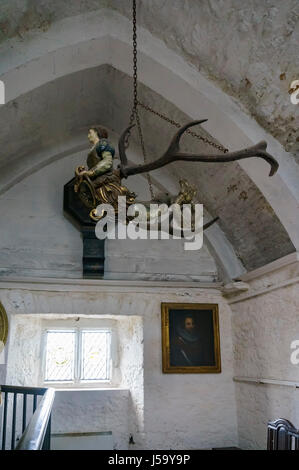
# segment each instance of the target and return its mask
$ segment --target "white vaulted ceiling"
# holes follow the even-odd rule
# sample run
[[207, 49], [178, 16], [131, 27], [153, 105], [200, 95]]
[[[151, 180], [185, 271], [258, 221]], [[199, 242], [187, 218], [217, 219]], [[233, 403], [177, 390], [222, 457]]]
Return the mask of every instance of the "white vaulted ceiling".
[[[296, 13], [291, 1], [280, 12], [275, 12], [275, 1], [269, 2], [271, 14], [263, 18], [262, 6], [257, 7], [255, 15], [246, 15], [245, 2], [226, 2], [222, 10], [222, 22], [220, 27], [219, 12], [213, 2], [165, 1], [140, 1], [139, 60], [140, 95], [144, 101], [181, 122], [198, 118], [209, 118], [201, 132], [234, 151], [262, 140], [268, 141], [268, 150], [280, 163], [279, 173], [270, 179], [268, 164], [255, 158], [238, 163], [218, 164], [175, 164], [151, 174], [157, 183], [175, 193], [178, 179], [182, 175], [197, 185], [199, 198], [210, 215], [220, 217], [218, 226], [210, 230], [210, 244], [230, 277], [238, 276], [242, 271], [256, 268], [298, 249], [299, 242], [298, 189], [299, 168], [295, 159], [297, 129], [293, 130], [298, 114], [297, 108], [290, 103], [286, 85], [292, 74], [291, 60], [282, 60], [285, 43], [289, 43], [289, 53], [293, 55], [292, 44], [297, 32], [294, 21]], [[6, 84], [6, 105], [0, 107], [0, 189], [2, 193], [26, 176], [55, 160], [87, 147], [86, 134], [89, 125], [100, 122], [118, 136], [127, 125], [132, 96], [131, 92], [132, 56], [131, 43], [130, 2], [119, 1], [103, 2], [18, 2], [14, 14], [14, 24], [9, 20], [14, 2], [2, 2], [0, 7], [2, 38], [0, 49], [0, 77]], [[174, 131], [169, 125], [143, 113], [146, 142], [152, 159], [164, 151]], [[212, 151], [187, 137], [183, 145], [190, 151]], [[275, 57], [271, 52], [273, 34], [269, 22], [271, 18], [273, 28], [280, 23]], [[283, 27], [287, 19], [292, 31], [286, 34]], [[279, 63], [281, 68], [273, 74], [272, 68]], [[272, 93], [274, 104], [270, 104], [268, 93]], [[142, 161], [140, 154], [129, 158]], [[286, 72], [286, 79], [280, 80], [279, 75]], [[254, 53], [259, 43], [262, 50]], [[265, 50], [268, 44], [268, 57]]]

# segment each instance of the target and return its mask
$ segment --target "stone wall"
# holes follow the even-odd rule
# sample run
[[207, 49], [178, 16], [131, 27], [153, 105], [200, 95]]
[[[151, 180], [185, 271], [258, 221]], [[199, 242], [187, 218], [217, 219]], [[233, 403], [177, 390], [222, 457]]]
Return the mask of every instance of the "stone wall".
[[66, 390], [60, 391], [56, 391], [52, 417], [52, 434], [95, 433], [99, 433], [112, 432], [112, 440], [114, 448], [118, 450], [127, 450], [129, 446], [129, 441], [130, 431], [129, 427], [130, 407], [130, 391], [125, 389], [113, 390], [100, 390], [70, 391]]
[[299, 305], [299, 261], [278, 269], [270, 273], [266, 273], [248, 281], [249, 285], [249, 292], [229, 301], [233, 313], [232, 318], [235, 367], [235, 376], [240, 377], [260, 380], [264, 379], [274, 382], [261, 384], [243, 381], [236, 383], [236, 396], [237, 400], [239, 443], [241, 448], [250, 449], [265, 449], [267, 438], [267, 422], [280, 418], [289, 419], [298, 429], [299, 425], [299, 392], [295, 385], [299, 383], [299, 365], [291, 364], [291, 342], [299, 339], [298, 309]]
[[[137, 425], [128, 424], [136, 444], [133, 448], [140, 449], [196, 449], [237, 445], [237, 423], [233, 377], [233, 365], [231, 327], [231, 311], [218, 289], [213, 289], [161, 286], [148, 287], [142, 283], [126, 285], [120, 283], [111, 285], [111, 281], [75, 281], [57, 284], [53, 283], [8, 283], [0, 282], [0, 293], [1, 301], [7, 310], [9, 316], [40, 314], [77, 315], [81, 313], [92, 315], [143, 316], [143, 359], [144, 403], [134, 394], [133, 385], [128, 380], [124, 386], [131, 389], [132, 402], [136, 409]], [[161, 326], [161, 302], [189, 302], [218, 303], [219, 307], [220, 335], [222, 372], [218, 374], [162, 374]], [[142, 371], [142, 362], [134, 360], [136, 370], [135, 379]], [[10, 338], [8, 346], [9, 356], [8, 363], [15, 352], [10, 347], [15, 339]], [[134, 351], [128, 351], [127, 362], [132, 364], [131, 358]]]
[[[287, 149], [295, 154], [298, 149], [298, 124], [298, 119], [288, 97], [288, 89], [291, 81], [297, 79], [298, 61], [297, 45], [298, 41], [298, 31], [296, 27], [298, 16], [298, 3], [293, 0], [270, 0], [263, 2], [256, 0], [232, 0], [220, 3], [213, 0], [202, 2], [189, 0], [142, 0], [138, 4], [138, 26], [142, 26], [164, 42], [170, 50], [176, 51], [187, 63], [191, 64], [228, 93], [234, 96], [257, 121], [283, 143]], [[23, 0], [2, 0], [0, 10], [2, 21], [0, 35], [1, 43], [11, 37], [22, 41], [34, 32], [48, 32], [54, 24], [67, 18], [69, 22], [84, 11], [92, 17], [96, 16], [101, 8], [110, 8], [131, 19], [131, 12], [124, 0], [97, 0], [85, 0], [78, 2], [65, 3], [58, 0], [43, 0], [34, 5]]]

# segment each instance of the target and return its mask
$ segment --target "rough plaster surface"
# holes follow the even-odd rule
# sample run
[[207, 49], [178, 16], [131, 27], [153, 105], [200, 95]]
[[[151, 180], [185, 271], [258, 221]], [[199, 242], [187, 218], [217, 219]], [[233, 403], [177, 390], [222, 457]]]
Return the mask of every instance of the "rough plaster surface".
[[[299, 287], [298, 282], [291, 285], [273, 290], [273, 291], [231, 304], [232, 312], [233, 337], [235, 366], [235, 375], [241, 377], [263, 378], [299, 382], [299, 366], [291, 364], [290, 357], [293, 350], [290, 347], [292, 341], [299, 339], [298, 315], [299, 301]], [[241, 448], [256, 449], [266, 448], [266, 427], [268, 421], [280, 418], [289, 419], [298, 429], [299, 425], [298, 390], [293, 387], [274, 385], [260, 385], [252, 383], [236, 383], [236, 392], [238, 411], [238, 425], [240, 444]], [[298, 275], [299, 263], [295, 263], [290, 266], [261, 277], [250, 283], [250, 292], [257, 293], [259, 289], [271, 288], [287, 280], [296, 279]]]
[[144, 406], [144, 361], [143, 346], [144, 342], [143, 331], [143, 320], [141, 316], [132, 316], [124, 318], [119, 317], [117, 322], [120, 341], [119, 348], [120, 363], [119, 367], [122, 372], [122, 377], [121, 386], [130, 390], [128, 416], [130, 433], [136, 436], [139, 429], [141, 433], [144, 428], [144, 416], [143, 412]]
[[[93, 292], [65, 292], [33, 290], [1, 290], [1, 301], [10, 315], [36, 313], [79, 314], [83, 312], [90, 315], [139, 315], [143, 316], [144, 352], [144, 402], [142, 423], [139, 408], [138, 429], [134, 436], [135, 448], [164, 449], [171, 448], [194, 449], [237, 445], [237, 432], [234, 385], [232, 378], [233, 374], [231, 328], [231, 313], [226, 301], [216, 289], [199, 289], [141, 288], [137, 291], [133, 286], [129, 288], [115, 288], [112, 293], [99, 288]], [[160, 306], [161, 302], [210, 302], [219, 304], [220, 335], [222, 370], [221, 374], [162, 374], [161, 331], [161, 317]], [[128, 383], [129, 388], [133, 385]], [[131, 357], [132, 352], [127, 355]]]
[[298, 427], [299, 411], [299, 391], [293, 387], [288, 387], [276, 385], [258, 385], [250, 383], [236, 383], [236, 394], [238, 413], [238, 426], [239, 448], [249, 450], [267, 450], [267, 422], [280, 418], [286, 418]]
[[85, 390], [84, 392], [80, 391], [56, 391], [52, 417], [52, 433], [77, 433], [100, 432], [107, 432], [112, 431], [112, 436], [114, 448], [118, 450], [127, 450], [130, 431], [128, 422], [130, 415], [129, 411], [130, 395], [129, 390], [103, 390], [99, 391]]
[[[89, 318], [83, 317], [79, 324], [74, 317], [47, 315], [11, 315], [10, 320], [11, 336], [12, 340], [8, 355], [6, 383], [21, 386], [56, 386], [52, 384], [43, 384], [43, 363], [42, 335], [45, 328], [58, 327], [110, 327], [113, 332], [112, 358], [113, 362], [112, 383], [103, 385], [101, 390], [72, 390], [60, 391], [58, 388], [53, 409], [52, 422], [52, 433], [107, 432], [113, 430], [113, 441], [115, 449], [128, 449], [129, 434], [136, 435], [139, 429], [143, 431], [144, 390], [143, 381], [143, 337], [142, 320], [140, 316], [107, 317], [107, 316]], [[21, 418], [17, 426], [17, 433], [21, 434]], [[74, 388], [74, 386], [64, 385], [64, 388]], [[19, 398], [18, 407], [23, 406]], [[10, 402], [9, 417], [12, 412]], [[30, 419], [30, 410], [26, 419]]]
[[[138, 4], [138, 23], [165, 42], [168, 47], [176, 52], [235, 98], [261, 125], [278, 138], [288, 151], [298, 153], [298, 112], [290, 102], [288, 92], [291, 82], [297, 78], [298, 62], [297, 46], [298, 42], [298, 19], [299, 13], [297, 0], [269, 0], [262, 2], [255, 0], [231, 0], [219, 3], [214, 0], [195, 2], [191, 0], [141, 0]], [[18, 37], [20, 41], [25, 41], [33, 30], [47, 31], [52, 23], [62, 18], [75, 16], [87, 11], [91, 12], [103, 7], [114, 9], [128, 17], [132, 17], [128, 3], [121, 0], [78, 0], [71, 2], [58, 0], [46, 1], [6, 0], [1, 2], [0, 17], [1, 41], [13, 37]]]
[[39, 368], [35, 365], [40, 364], [41, 356], [41, 321], [39, 317], [29, 319], [19, 316], [15, 316], [9, 321], [11, 338], [10, 347], [10, 351], [14, 352], [8, 355], [7, 364], [7, 368], [8, 372], [6, 378], [6, 383], [9, 384], [21, 386], [35, 386], [39, 385]]

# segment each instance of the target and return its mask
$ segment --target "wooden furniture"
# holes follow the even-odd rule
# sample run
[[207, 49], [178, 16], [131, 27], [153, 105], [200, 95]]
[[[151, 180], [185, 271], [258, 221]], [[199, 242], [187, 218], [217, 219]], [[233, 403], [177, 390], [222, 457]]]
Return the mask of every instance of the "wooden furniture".
[[268, 450], [299, 450], [299, 430], [294, 427], [291, 422], [285, 419], [278, 419], [272, 422], [268, 422], [267, 447]]

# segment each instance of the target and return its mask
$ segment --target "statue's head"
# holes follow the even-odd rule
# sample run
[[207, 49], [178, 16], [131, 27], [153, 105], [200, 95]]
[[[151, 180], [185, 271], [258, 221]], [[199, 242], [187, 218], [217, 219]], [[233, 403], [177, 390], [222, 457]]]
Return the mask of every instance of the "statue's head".
[[190, 315], [189, 315], [184, 318], [184, 326], [185, 330], [186, 330], [191, 333], [192, 332], [193, 332], [195, 328], [195, 324], [194, 317]]
[[101, 127], [91, 127], [89, 130], [88, 134], [88, 138], [89, 140], [92, 144], [96, 144], [100, 139], [104, 138], [108, 138], [108, 134], [107, 130]]

